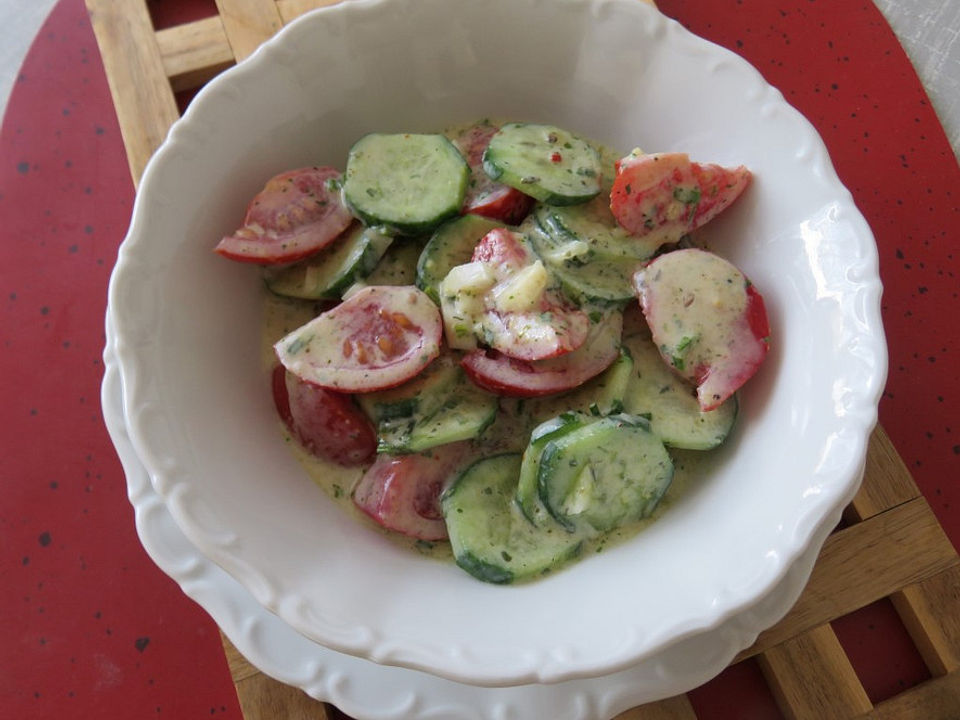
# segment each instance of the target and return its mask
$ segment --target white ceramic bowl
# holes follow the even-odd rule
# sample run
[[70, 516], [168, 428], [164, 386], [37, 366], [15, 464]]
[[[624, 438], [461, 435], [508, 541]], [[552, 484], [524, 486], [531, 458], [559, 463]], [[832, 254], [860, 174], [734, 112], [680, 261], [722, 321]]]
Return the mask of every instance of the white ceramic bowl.
[[[835, 175], [824, 146], [810, 125], [741, 58], [697, 38], [637, 0], [357, 0], [304, 17], [202, 91], [147, 168], [109, 291], [130, 439], [157, 492], [187, 538], [292, 628], [330, 649], [478, 685], [545, 683], [616, 672], [712, 628], [758, 603], [822, 537], [822, 527], [856, 491], [886, 372], [876, 248], [869, 229]], [[773, 329], [773, 351], [742, 396], [740, 425], [705, 478], [641, 536], [536, 583], [514, 587], [484, 585], [456, 568], [409, 553], [347, 517], [313, 485], [282, 440], [259, 353], [261, 288], [257, 273], [213, 255], [213, 244], [236, 225], [249, 199], [272, 174], [309, 163], [343, 166], [349, 145], [367, 131], [428, 131], [484, 116], [550, 122], [619, 148], [687, 152], [696, 160], [750, 166], [756, 179], [746, 196], [709, 228], [711, 247], [740, 266], [764, 293]]]

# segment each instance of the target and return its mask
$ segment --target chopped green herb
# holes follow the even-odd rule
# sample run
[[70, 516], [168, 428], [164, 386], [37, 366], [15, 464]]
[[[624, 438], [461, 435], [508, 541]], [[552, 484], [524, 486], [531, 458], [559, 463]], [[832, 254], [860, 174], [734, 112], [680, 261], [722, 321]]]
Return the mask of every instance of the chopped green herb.
[[694, 343], [697, 338], [696, 336], [686, 336], [681, 339], [676, 348], [676, 353], [684, 353], [688, 350], [692, 343]]
[[674, 189], [673, 198], [685, 204], [691, 205], [699, 203], [701, 196], [701, 192], [699, 188], [683, 187], [678, 187]]
[[311, 334], [298, 336], [289, 343], [287, 347], [287, 351], [290, 355], [294, 355], [302, 351], [312, 340], [314, 336]]

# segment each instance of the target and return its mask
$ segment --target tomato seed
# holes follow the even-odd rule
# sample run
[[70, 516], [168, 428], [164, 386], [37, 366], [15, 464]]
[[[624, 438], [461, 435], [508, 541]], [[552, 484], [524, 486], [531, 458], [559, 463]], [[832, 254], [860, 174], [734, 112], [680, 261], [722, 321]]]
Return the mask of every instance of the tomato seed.
[[407, 330], [411, 329], [413, 325], [408, 316], [400, 312], [396, 312], [392, 314], [391, 318], [396, 324], [402, 328]]
[[377, 337], [377, 344], [382, 352], [387, 355], [389, 355], [393, 349], [393, 343], [389, 337], [383, 336], [382, 335]]
[[369, 360], [366, 349], [363, 344], [357, 342], [356, 347], [356, 352], [357, 362], [361, 364], [367, 364]]
[[345, 339], [343, 343], [342, 351], [344, 358], [350, 358], [352, 354], [353, 350], [353, 346], [350, 339]]

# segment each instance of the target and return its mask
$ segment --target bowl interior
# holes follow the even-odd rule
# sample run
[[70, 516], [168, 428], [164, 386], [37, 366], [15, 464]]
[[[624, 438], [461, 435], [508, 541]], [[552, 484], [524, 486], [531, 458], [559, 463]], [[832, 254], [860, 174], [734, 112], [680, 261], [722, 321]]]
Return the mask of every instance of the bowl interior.
[[[547, 682], [619, 669], [758, 602], [807, 546], [819, 523], [854, 493], [885, 370], [875, 244], [812, 127], [743, 60], [694, 36], [635, 0], [488, 0], [361, 0], [303, 16], [246, 62], [207, 85], [147, 169], [109, 293], [131, 440], [180, 527], [199, 548], [243, 583], [261, 603], [308, 637], [337, 650], [477, 684]], [[773, 330], [772, 353], [743, 394], [738, 429], [695, 484], [656, 523], [635, 538], [536, 583], [513, 587], [483, 585], [456, 568], [406, 551], [343, 513], [309, 479], [282, 439], [260, 350], [262, 289], [258, 273], [215, 256], [211, 247], [239, 224], [247, 202], [272, 174], [310, 164], [344, 167], [349, 146], [366, 132], [433, 131], [482, 117], [550, 122], [622, 150], [683, 151], [698, 161], [748, 165], [756, 180], [745, 196], [701, 236], [713, 249], [739, 266], [764, 294]]]

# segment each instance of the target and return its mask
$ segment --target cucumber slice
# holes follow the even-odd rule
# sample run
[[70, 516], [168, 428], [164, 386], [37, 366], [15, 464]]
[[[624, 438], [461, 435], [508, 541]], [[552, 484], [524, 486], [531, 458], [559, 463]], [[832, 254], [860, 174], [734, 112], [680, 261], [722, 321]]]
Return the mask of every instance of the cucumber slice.
[[582, 204], [560, 207], [541, 204], [534, 209], [539, 223], [551, 235], [584, 244], [585, 256], [581, 259], [588, 261], [595, 259], [609, 261], [643, 261], [652, 257], [661, 243], [653, 236], [635, 237], [618, 225], [609, 207], [609, 197], [602, 195]]
[[701, 411], [694, 387], [669, 369], [647, 333], [630, 335], [622, 340], [634, 358], [634, 369], [624, 395], [623, 406], [625, 412], [649, 417], [652, 431], [668, 446], [685, 449], [709, 450], [723, 443], [734, 425], [738, 412], [738, 402], [736, 394], [712, 411]]
[[542, 423], [532, 431], [528, 445], [523, 454], [516, 493], [516, 501], [527, 520], [536, 525], [542, 525], [548, 516], [539, 498], [538, 481], [541, 454], [547, 443], [552, 440], [582, 427], [593, 420], [588, 416], [573, 412], [561, 414]]
[[567, 532], [555, 522], [539, 527], [532, 524], [522, 515], [513, 498], [521, 461], [521, 454], [511, 453], [482, 459], [468, 467], [452, 484], [440, 500], [455, 560], [459, 566], [475, 577], [486, 582], [503, 584], [542, 575], [562, 565], [576, 556], [582, 547], [583, 536]]
[[598, 195], [601, 190], [602, 167], [599, 154], [595, 148], [582, 139], [562, 129], [547, 125], [523, 123], [510, 123], [503, 126], [491, 139], [483, 157], [483, 169], [494, 180], [510, 186], [542, 202], [554, 205], [570, 205], [585, 202]]
[[427, 243], [419, 257], [416, 270], [416, 285], [439, 304], [440, 300], [438, 289], [440, 283], [449, 272], [452, 267], [470, 262], [474, 249], [481, 238], [491, 230], [500, 227], [504, 227], [503, 223], [481, 216], [468, 214], [446, 222], [438, 228]]
[[[427, 394], [421, 391], [415, 411], [407, 415], [396, 414], [381, 420], [378, 425], [378, 452], [398, 454], [420, 452], [441, 445], [477, 437], [496, 419], [497, 397], [482, 390], [469, 381], [458, 366], [454, 366], [455, 375], [452, 383], [443, 375], [439, 375]], [[399, 413], [400, 407], [395, 404], [394, 408]]]
[[264, 271], [264, 280], [271, 291], [279, 295], [303, 299], [337, 299], [352, 284], [366, 277], [378, 263], [392, 242], [392, 238], [377, 228], [367, 228], [357, 223], [332, 245], [295, 264], [278, 268], [267, 267]]
[[603, 374], [591, 382], [596, 385], [596, 399], [589, 406], [590, 414], [597, 416], [604, 416], [623, 412], [623, 401], [634, 365], [632, 357], [629, 351], [626, 347], [621, 346], [618, 358]]
[[527, 402], [528, 411], [533, 418], [543, 421], [565, 413], [576, 412], [596, 418], [602, 416], [620, 413], [624, 411], [623, 399], [632, 373], [633, 363], [629, 350], [621, 346], [617, 357], [608, 368], [576, 389], [559, 395], [533, 399]]
[[426, 416], [436, 411], [444, 402], [460, 379], [462, 372], [452, 356], [444, 355], [438, 358], [414, 378], [395, 388], [356, 395], [356, 401], [375, 425], [398, 418], [412, 417], [416, 413]]
[[624, 411], [623, 401], [633, 368], [633, 361], [628, 349], [621, 346], [618, 357], [610, 367], [580, 388], [568, 394], [565, 398], [571, 408], [579, 409], [596, 417], [620, 413]]
[[372, 285], [388, 285], [395, 286], [414, 285], [416, 278], [416, 265], [423, 246], [416, 238], [399, 238], [391, 245], [375, 267], [364, 280], [365, 284]]
[[431, 231], [446, 219], [457, 214], [462, 205], [469, 176], [467, 163], [452, 143], [441, 134], [376, 134], [365, 135], [349, 151], [343, 186], [343, 197], [353, 213], [368, 225], [382, 225], [399, 234], [414, 235]]
[[430, 417], [414, 425], [410, 433], [409, 444], [409, 452], [419, 452], [440, 445], [475, 438], [494, 422], [497, 409], [496, 397], [483, 391], [469, 383], [464, 383], [458, 387], [456, 393]]
[[595, 303], [606, 305], [621, 305], [635, 298], [635, 291], [632, 284], [633, 273], [641, 265], [641, 261], [627, 258], [615, 260], [589, 259], [589, 246], [583, 242], [555, 232], [539, 224], [528, 226], [527, 237], [536, 253], [567, 295], [578, 304]]
[[672, 480], [674, 466], [662, 442], [650, 431], [648, 422], [637, 416], [617, 415], [601, 419], [548, 442], [541, 455], [538, 482], [540, 498], [551, 515], [567, 528], [576, 529], [586, 525], [600, 532], [607, 532], [625, 523], [650, 516]]

